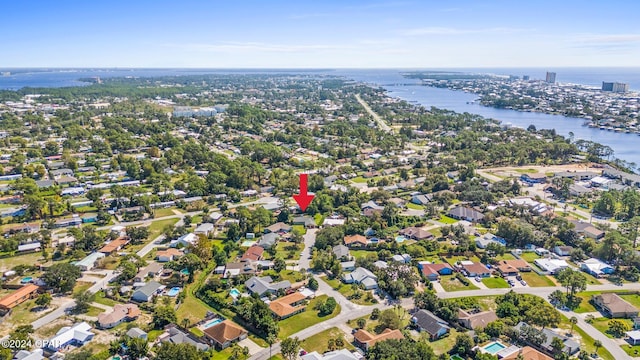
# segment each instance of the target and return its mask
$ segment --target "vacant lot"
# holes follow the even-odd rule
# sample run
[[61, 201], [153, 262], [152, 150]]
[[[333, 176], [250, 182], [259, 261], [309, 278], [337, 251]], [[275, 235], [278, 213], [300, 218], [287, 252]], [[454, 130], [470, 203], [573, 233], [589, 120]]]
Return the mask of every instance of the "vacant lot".
[[502, 278], [498, 277], [493, 277], [489, 278], [483, 278], [481, 282], [489, 288], [508, 288], [510, 287], [508, 283]]
[[342, 338], [345, 346], [340, 348], [345, 348], [349, 350], [353, 350], [355, 348], [350, 343], [346, 341], [344, 332], [337, 328], [338, 327], [333, 327], [304, 340], [301, 345], [301, 348], [308, 352], [316, 351], [321, 354], [325, 352], [329, 351], [328, 342], [331, 338], [332, 339]]
[[525, 282], [526, 280], [528, 286], [535, 287], [545, 287], [556, 286], [556, 284], [547, 276], [538, 275], [537, 273], [533, 272], [522, 272], [520, 274]]
[[472, 290], [479, 289], [471, 283], [471, 279], [469, 286], [465, 285], [456, 278], [452, 276], [442, 276], [440, 282], [444, 289], [448, 292], [457, 291]]

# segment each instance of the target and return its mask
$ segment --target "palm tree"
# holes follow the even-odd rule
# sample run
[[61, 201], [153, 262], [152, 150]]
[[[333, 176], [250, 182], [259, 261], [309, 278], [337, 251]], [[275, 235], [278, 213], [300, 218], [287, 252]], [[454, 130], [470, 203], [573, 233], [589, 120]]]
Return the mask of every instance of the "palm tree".
[[272, 346], [277, 340], [274, 334], [269, 334], [266, 339], [267, 343], [269, 344], [270, 358], [272, 357]]
[[182, 326], [185, 330], [189, 327], [190, 323], [190, 320], [187, 318], [185, 318], [181, 320], [181, 324]]
[[573, 316], [569, 319], [569, 320], [571, 324], [571, 329], [570, 333], [572, 336], [574, 328], [575, 325], [578, 321], [577, 317]]
[[597, 354], [599, 348], [602, 347], [602, 342], [599, 340], [595, 340], [593, 344], [595, 348], [595, 353]]

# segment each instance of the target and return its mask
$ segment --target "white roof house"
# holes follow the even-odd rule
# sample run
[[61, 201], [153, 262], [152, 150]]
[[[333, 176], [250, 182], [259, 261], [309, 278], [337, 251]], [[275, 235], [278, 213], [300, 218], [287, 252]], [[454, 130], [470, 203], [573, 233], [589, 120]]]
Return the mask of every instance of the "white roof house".
[[363, 359], [362, 355], [356, 353], [352, 353], [345, 349], [341, 349], [343, 350], [339, 350], [323, 353], [325, 354], [320, 354], [316, 351], [306, 354], [301, 357], [302, 360], [356, 360]]
[[40, 360], [44, 359], [44, 353], [43, 349], [37, 349], [31, 352], [27, 350], [21, 350], [17, 352], [14, 358], [16, 360]]
[[553, 274], [565, 268], [569, 267], [569, 264], [564, 260], [556, 259], [552, 259], [540, 258], [534, 260], [534, 263], [543, 270]]
[[335, 218], [325, 218], [323, 222], [323, 226], [335, 226], [344, 225], [345, 221], [345, 219]]
[[214, 229], [214, 225], [211, 223], [202, 223], [194, 230], [194, 234], [203, 234], [207, 235], [211, 233]]
[[47, 344], [47, 349], [54, 351], [61, 349], [69, 345], [81, 346], [92, 339], [95, 333], [89, 332], [93, 328], [87, 322], [83, 322], [74, 325], [71, 327], [64, 327], [59, 330], [54, 337], [48, 340]]
[[81, 260], [75, 263], [75, 265], [79, 267], [82, 271], [92, 270], [94, 266], [95, 268], [95, 263], [100, 259], [105, 257], [105, 253], [96, 252], [91, 254], [90, 254]]
[[596, 276], [600, 276], [606, 274], [611, 274], [616, 270], [612, 266], [598, 259], [594, 258], [590, 258], [581, 263], [580, 268], [584, 271], [592, 275]]
[[188, 233], [179, 237], [179, 238], [170, 242], [170, 246], [172, 247], [176, 247], [179, 245], [185, 247], [196, 242], [197, 238], [198, 238], [196, 234], [192, 233]]

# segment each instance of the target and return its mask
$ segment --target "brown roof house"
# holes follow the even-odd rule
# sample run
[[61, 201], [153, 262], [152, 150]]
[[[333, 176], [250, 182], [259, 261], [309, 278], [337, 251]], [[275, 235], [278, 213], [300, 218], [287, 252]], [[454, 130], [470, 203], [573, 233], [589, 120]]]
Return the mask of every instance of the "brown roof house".
[[349, 235], [344, 237], [344, 244], [348, 247], [352, 248], [353, 247], [365, 247], [369, 244], [366, 237], [362, 235], [357, 234], [355, 235]]
[[496, 267], [500, 273], [504, 276], [514, 276], [521, 272], [528, 272], [532, 270], [530, 265], [525, 260], [519, 259], [513, 260], [503, 260], [499, 261]]
[[520, 350], [513, 353], [501, 359], [504, 360], [516, 360], [521, 355], [521, 360], [553, 360], [553, 358], [544, 354], [541, 352], [529, 346], [526, 346]]
[[354, 340], [356, 345], [366, 351], [376, 344], [377, 342], [386, 340], [395, 339], [399, 340], [404, 338], [403, 334], [398, 329], [392, 330], [387, 328], [381, 333], [377, 335], [372, 334], [367, 331], [363, 329], [359, 329], [354, 335]]
[[285, 296], [270, 302], [269, 307], [270, 309], [278, 319], [285, 319], [299, 313], [304, 311], [306, 307], [305, 303], [306, 297], [302, 293], [298, 292], [293, 293]]
[[39, 290], [39, 286], [32, 284], [28, 284], [9, 294], [0, 299], [0, 311], [6, 312], [18, 305], [36, 296]]
[[141, 313], [137, 305], [133, 304], [116, 304], [111, 312], [105, 312], [98, 315], [98, 324], [100, 328], [107, 329], [115, 327], [123, 322], [127, 322], [132, 321], [138, 318]]
[[225, 320], [204, 330], [205, 337], [209, 340], [209, 342], [219, 349], [224, 349], [230, 346], [232, 343], [243, 340], [248, 337], [248, 331], [229, 320]]
[[458, 311], [458, 322], [463, 326], [467, 328], [472, 330], [478, 328], [484, 329], [488, 323], [492, 322], [498, 319], [497, 314], [493, 311], [487, 311], [479, 312], [467, 311], [460, 309]]
[[638, 316], [638, 309], [614, 293], [603, 293], [601, 294], [592, 296], [592, 301], [594, 305], [604, 313], [604, 314], [613, 318], [632, 318]]

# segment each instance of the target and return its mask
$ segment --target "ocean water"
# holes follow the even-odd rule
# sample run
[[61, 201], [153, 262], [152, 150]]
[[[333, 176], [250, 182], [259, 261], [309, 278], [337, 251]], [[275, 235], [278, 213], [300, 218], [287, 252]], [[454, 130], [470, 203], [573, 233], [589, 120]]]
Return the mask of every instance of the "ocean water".
[[[419, 80], [404, 78], [400, 73], [419, 69], [374, 69], [302, 70], [190, 69], [103, 69], [55, 70], [44, 71], [40, 69], [0, 69], [0, 72], [11, 71], [12, 75], [0, 77], [0, 89], [16, 90], [25, 87], [59, 87], [83, 85], [77, 79], [95, 77], [144, 77], [205, 74], [250, 73], [282, 73], [331, 74], [382, 87], [386, 90], [389, 95], [422, 105], [428, 108], [432, 106], [459, 112], [469, 112], [524, 128], [534, 124], [538, 129], [555, 129], [560, 135], [569, 136], [571, 132], [574, 138], [595, 141], [612, 147], [615, 157], [640, 165], [640, 136], [634, 134], [616, 133], [582, 126], [584, 119], [487, 107], [474, 103], [478, 95], [445, 89], [422, 86]], [[542, 79], [547, 71], [555, 71], [559, 82], [599, 86], [602, 81], [615, 81], [628, 82], [631, 89], [640, 90], [640, 68], [560, 68], [446, 69], [422, 69], [422, 71], [455, 71], [477, 73], [491, 73], [501, 75], [529, 75], [533, 79]]]

